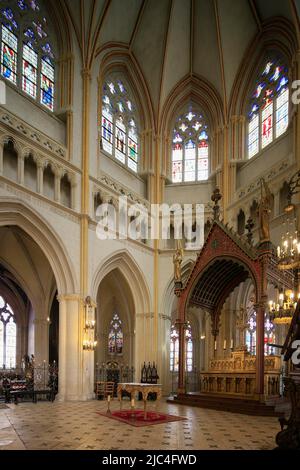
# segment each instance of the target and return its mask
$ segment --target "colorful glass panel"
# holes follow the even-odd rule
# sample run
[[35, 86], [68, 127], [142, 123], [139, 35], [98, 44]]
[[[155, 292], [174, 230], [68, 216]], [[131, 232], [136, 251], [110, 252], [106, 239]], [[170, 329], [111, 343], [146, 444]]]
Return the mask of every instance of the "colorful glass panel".
[[287, 89], [282, 89], [282, 90], [276, 100], [276, 137], [278, 137], [283, 134], [286, 130], [288, 126], [288, 112], [289, 90]]
[[178, 118], [173, 133], [172, 160], [172, 180], [174, 183], [199, 181], [208, 179], [208, 141], [207, 126], [201, 114], [191, 111], [183, 115]]
[[37, 76], [38, 56], [35, 51], [28, 46], [29, 45], [23, 44], [23, 67], [22, 86], [23, 90], [28, 94], [34, 98], [36, 98], [37, 90]]
[[12, 317], [11, 317], [9, 321], [6, 325], [6, 366], [10, 368], [11, 369], [16, 367], [16, 325]]
[[128, 165], [133, 171], [137, 172], [138, 152], [138, 148], [137, 137], [134, 131], [133, 130], [129, 130], [128, 141]]
[[248, 154], [249, 158], [253, 157], [259, 150], [259, 117], [256, 113], [252, 118], [249, 123], [248, 134]]
[[41, 64], [42, 65], [41, 70], [41, 103], [53, 112], [54, 104], [54, 69], [47, 59], [42, 59]]
[[[105, 83], [103, 87], [102, 108], [102, 138], [106, 134], [106, 142], [102, 139], [102, 149], [112, 155], [123, 164], [127, 164], [128, 168], [136, 173], [138, 170], [138, 140], [137, 129], [133, 112], [134, 106], [131, 100], [126, 95], [126, 90], [122, 82], [118, 80], [115, 82], [112, 80]], [[109, 119], [107, 123], [107, 114], [105, 117], [106, 109], [109, 109]], [[112, 137], [114, 134], [114, 145], [112, 145]]]
[[273, 138], [273, 103], [272, 101], [263, 109], [262, 114], [262, 137], [261, 135], [262, 143], [262, 148], [266, 147], [266, 146], [272, 142]]
[[103, 149], [109, 153], [110, 154], [112, 154], [113, 142], [113, 117], [108, 108], [103, 108], [102, 113], [102, 143]]
[[3, 297], [0, 296], [0, 367], [11, 368], [16, 368], [16, 326], [13, 312], [10, 306], [6, 302]]
[[25, 0], [18, 0], [18, 2], [17, 2], [19, 7], [22, 11], [26, 11], [28, 8], [28, 6]]
[[123, 344], [124, 340], [122, 328], [122, 323], [118, 315], [119, 314], [114, 314], [112, 319], [110, 323], [110, 328], [108, 338], [108, 350], [109, 354], [119, 354], [119, 355], [123, 353]]
[[14, 14], [11, 8], [5, 8], [1, 10], [1, 12], [5, 19], [9, 21], [10, 22], [9, 24], [10, 30], [13, 26], [13, 28], [18, 29], [18, 25], [15, 19]]
[[115, 155], [117, 159], [123, 163], [125, 163], [126, 157], [126, 128], [125, 126], [122, 118], [118, 118], [116, 122], [116, 127], [115, 148]]
[[274, 137], [278, 137], [284, 133], [288, 127], [288, 101], [289, 97], [287, 88], [288, 82], [287, 68], [281, 63], [279, 59], [274, 60], [269, 60], [266, 64], [262, 73], [257, 83], [250, 108], [248, 130], [248, 153], [249, 159], [272, 142]]
[[208, 145], [207, 141], [200, 141], [198, 145], [198, 181], [208, 180]]
[[15, 84], [17, 83], [17, 52], [18, 42], [17, 38], [9, 29], [2, 25], [2, 33], [1, 56], [1, 73], [3, 77]]

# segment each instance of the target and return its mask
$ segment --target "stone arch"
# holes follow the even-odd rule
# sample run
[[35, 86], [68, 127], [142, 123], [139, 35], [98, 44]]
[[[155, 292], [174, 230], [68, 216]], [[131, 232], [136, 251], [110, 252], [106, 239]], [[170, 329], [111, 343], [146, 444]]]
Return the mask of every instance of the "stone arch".
[[140, 128], [141, 130], [154, 128], [154, 117], [150, 95], [145, 81], [138, 65], [126, 51], [122, 51], [114, 50], [116, 51], [105, 53], [102, 57], [99, 66], [99, 93], [101, 92], [105, 77], [112, 73], [119, 72], [129, 84], [133, 97], [137, 106], [140, 120]]
[[[133, 57], [123, 50], [116, 50], [107, 52], [105, 48], [97, 52], [96, 57], [98, 61], [96, 66], [98, 67], [98, 108], [97, 112], [98, 120], [101, 115], [102, 97], [102, 90], [105, 79], [110, 75], [119, 73], [121, 78], [122, 77], [129, 86], [132, 98], [136, 107], [136, 116], [138, 123], [139, 145], [139, 172], [143, 172], [148, 170], [151, 163], [152, 156], [147, 144], [147, 133], [151, 132], [155, 127], [155, 120], [153, 108], [149, 91], [145, 80], [138, 64]], [[100, 122], [98, 122], [98, 128], [100, 128]]]
[[47, 222], [38, 214], [24, 202], [17, 199], [12, 200], [5, 198], [0, 198], [0, 226], [17, 226], [24, 230], [38, 245], [46, 256], [53, 271], [56, 281], [59, 294], [74, 293], [78, 284], [74, 274], [75, 270], [73, 265], [67, 254], [63, 243], [59, 236], [52, 230], [50, 231]]
[[297, 49], [297, 41], [294, 27], [289, 20], [282, 17], [280, 19], [274, 18], [264, 22], [262, 29], [255, 37], [245, 52], [244, 56], [236, 76], [229, 101], [228, 111], [229, 115], [242, 115], [247, 102], [247, 98], [251, 92], [251, 87], [259, 69], [259, 66], [269, 51], [276, 51], [286, 59], [289, 64], [291, 64], [293, 55]]
[[99, 267], [94, 274], [91, 286], [92, 297], [96, 298], [101, 281], [105, 278], [105, 276], [115, 269], [117, 269], [121, 272], [131, 288], [134, 301], [136, 314], [139, 313], [149, 313], [151, 309], [151, 305], [149, 288], [144, 276], [144, 275], [139, 267], [127, 250], [119, 250], [113, 255], [108, 257], [103, 261], [101, 263]]
[[177, 84], [171, 92], [163, 105], [158, 126], [158, 131], [162, 138], [161, 150], [162, 154], [162, 172], [166, 175], [170, 175], [171, 162], [170, 153], [172, 128], [177, 116], [179, 116], [190, 103], [201, 110], [205, 116], [209, 131], [210, 150], [209, 153], [210, 168], [213, 169], [212, 163], [214, 158], [212, 146], [213, 136], [224, 123], [224, 117], [221, 97], [211, 84], [201, 77], [195, 76], [190, 77], [186, 77]]
[[21, 143], [13, 136], [9, 134], [5, 134], [0, 137], [0, 144], [3, 145], [11, 143], [13, 146], [18, 155], [18, 157], [22, 155], [23, 149]]

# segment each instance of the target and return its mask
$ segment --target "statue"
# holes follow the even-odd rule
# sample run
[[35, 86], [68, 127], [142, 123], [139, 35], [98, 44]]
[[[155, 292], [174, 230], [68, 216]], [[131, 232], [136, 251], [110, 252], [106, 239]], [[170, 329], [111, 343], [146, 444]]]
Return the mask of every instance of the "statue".
[[258, 209], [259, 225], [259, 239], [261, 243], [263, 242], [270, 241], [270, 216], [273, 206], [273, 196], [269, 189], [268, 185], [263, 178], [260, 180], [261, 192], [261, 198]]
[[181, 240], [177, 240], [177, 246], [175, 254], [173, 256], [174, 271], [174, 275], [175, 283], [177, 282], [181, 282], [182, 281], [181, 270], [181, 266], [183, 259], [183, 250]]

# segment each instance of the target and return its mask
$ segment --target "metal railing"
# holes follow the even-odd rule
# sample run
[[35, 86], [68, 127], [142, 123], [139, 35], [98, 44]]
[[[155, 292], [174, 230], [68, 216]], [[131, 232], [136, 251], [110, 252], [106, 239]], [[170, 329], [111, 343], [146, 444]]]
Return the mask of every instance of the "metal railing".
[[126, 383], [130, 382], [134, 382], [135, 372], [134, 367], [119, 365], [106, 364], [106, 363], [99, 364], [97, 363], [95, 367], [95, 373], [94, 377], [95, 385], [95, 391], [96, 389], [96, 382], [114, 382], [115, 384], [114, 392], [116, 393], [118, 383], [126, 382]]
[[[185, 373], [185, 393], [199, 392], [200, 390], [200, 379], [199, 372], [197, 368], [194, 368], [193, 370]], [[171, 395], [175, 395], [177, 393], [178, 383], [178, 372], [176, 371], [171, 371]]]
[[6, 399], [10, 390], [43, 390], [50, 389], [56, 394], [58, 390], [58, 368], [55, 362], [51, 364], [44, 363], [40, 365], [35, 365], [31, 363], [26, 365], [22, 364], [20, 367], [6, 369], [0, 369], [0, 399]]

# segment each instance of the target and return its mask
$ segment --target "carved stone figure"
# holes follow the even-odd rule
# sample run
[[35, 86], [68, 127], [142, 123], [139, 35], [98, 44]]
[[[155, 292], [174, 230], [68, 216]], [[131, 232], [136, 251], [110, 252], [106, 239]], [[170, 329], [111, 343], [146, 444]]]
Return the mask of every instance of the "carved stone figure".
[[270, 241], [270, 215], [272, 210], [273, 204], [273, 196], [269, 189], [268, 185], [263, 178], [260, 180], [261, 192], [261, 198], [258, 209], [259, 227], [259, 238], [261, 243], [263, 242]]
[[174, 272], [174, 276], [175, 282], [181, 282], [182, 278], [181, 273], [181, 266], [183, 259], [183, 251], [182, 244], [180, 240], [177, 240], [177, 246], [175, 254], [173, 256]]

